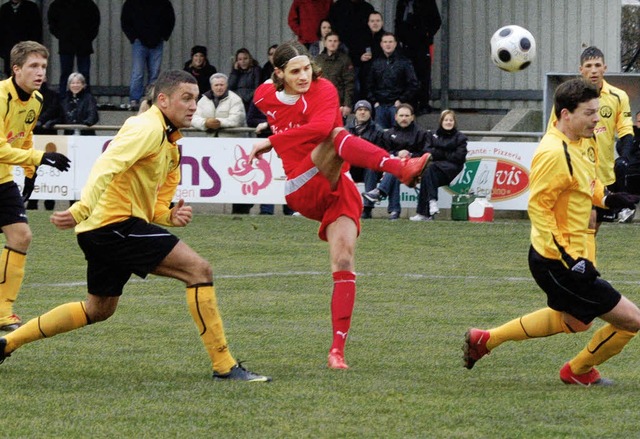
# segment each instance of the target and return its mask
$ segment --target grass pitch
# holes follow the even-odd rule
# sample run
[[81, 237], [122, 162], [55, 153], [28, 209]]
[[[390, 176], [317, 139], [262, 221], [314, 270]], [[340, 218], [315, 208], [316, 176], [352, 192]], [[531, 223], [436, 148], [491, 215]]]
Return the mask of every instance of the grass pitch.
[[[105, 322], [22, 347], [1, 366], [0, 437], [118, 438], [282, 438], [432, 438], [604, 438], [637, 437], [640, 420], [639, 340], [632, 340], [625, 351], [599, 368], [602, 374], [617, 381], [614, 387], [584, 389], [560, 383], [558, 369], [585, 345], [593, 332], [505, 344], [468, 371], [461, 366], [462, 335], [469, 326], [489, 328], [544, 306], [546, 299], [530, 277], [527, 267], [529, 221], [498, 221], [489, 225], [446, 221], [426, 222], [366, 220], [357, 250], [358, 297], [346, 353], [350, 371], [327, 371], [325, 364], [331, 337], [329, 307], [332, 285], [326, 244], [316, 239], [317, 223], [300, 218], [197, 215], [190, 227], [172, 230], [213, 264], [219, 303], [232, 353], [251, 369], [274, 377], [270, 384], [219, 383], [211, 380], [210, 364], [185, 304], [184, 286], [177, 281], [152, 276], [143, 281], [132, 277], [115, 315]], [[15, 309], [26, 320], [60, 304], [85, 298], [85, 263], [72, 232], [55, 231], [45, 212], [29, 212], [34, 236], [24, 284]], [[605, 278], [631, 299], [640, 303], [639, 225], [604, 224], [599, 235], [599, 268]]]

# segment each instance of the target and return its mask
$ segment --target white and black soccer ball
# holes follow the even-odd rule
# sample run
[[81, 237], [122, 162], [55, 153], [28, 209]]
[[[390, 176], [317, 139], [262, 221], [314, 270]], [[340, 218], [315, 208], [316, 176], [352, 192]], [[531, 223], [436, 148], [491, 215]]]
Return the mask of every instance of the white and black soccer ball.
[[515, 25], [508, 25], [497, 30], [493, 35], [490, 41], [491, 53], [492, 62], [501, 69], [508, 72], [516, 72], [527, 68], [535, 58], [536, 54], [536, 43], [532, 34], [525, 28]]

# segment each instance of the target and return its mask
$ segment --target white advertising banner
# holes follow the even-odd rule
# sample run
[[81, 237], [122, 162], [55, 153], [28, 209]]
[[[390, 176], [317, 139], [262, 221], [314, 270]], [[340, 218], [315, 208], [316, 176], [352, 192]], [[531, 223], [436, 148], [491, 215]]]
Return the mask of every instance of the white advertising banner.
[[[256, 138], [232, 138], [186, 137], [178, 142], [182, 152], [181, 166], [182, 180], [176, 192], [175, 200], [182, 198], [189, 203], [230, 203], [283, 204], [285, 177], [281, 161], [273, 151], [264, 155], [257, 165], [249, 166], [246, 160]], [[527, 204], [530, 163], [537, 144], [517, 142], [469, 142], [468, 147], [467, 161], [463, 170], [447, 187], [439, 188], [439, 207], [450, 208], [452, 195], [471, 192], [477, 195], [488, 197], [496, 210], [526, 210]], [[36, 149], [62, 152], [72, 160], [70, 172], [64, 173], [43, 165], [38, 170], [38, 176], [32, 198], [39, 199], [72, 200], [78, 199], [94, 162], [111, 140], [110, 136], [33, 136]], [[417, 199], [416, 190], [401, 186], [401, 206], [406, 207], [415, 207]], [[22, 168], [15, 166], [16, 182], [22, 184], [24, 174]]]

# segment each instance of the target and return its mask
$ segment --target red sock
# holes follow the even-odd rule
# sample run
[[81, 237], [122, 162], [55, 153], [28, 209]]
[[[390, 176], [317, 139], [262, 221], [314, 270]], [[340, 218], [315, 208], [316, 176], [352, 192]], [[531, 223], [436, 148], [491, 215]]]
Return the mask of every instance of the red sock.
[[347, 130], [343, 130], [334, 138], [334, 146], [339, 156], [347, 162], [354, 166], [371, 169], [375, 171], [389, 172], [396, 176], [399, 175], [402, 164], [400, 160], [389, 158], [391, 157], [387, 151], [369, 142], [364, 139], [351, 134]]
[[354, 307], [356, 291], [356, 273], [349, 271], [339, 271], [333, 273], [334, 286], [331, 304], [332, 321], [333, 331], [333, 341], [331, 349], [337, 349], [343, 352], [351, 321], [352, 312]]

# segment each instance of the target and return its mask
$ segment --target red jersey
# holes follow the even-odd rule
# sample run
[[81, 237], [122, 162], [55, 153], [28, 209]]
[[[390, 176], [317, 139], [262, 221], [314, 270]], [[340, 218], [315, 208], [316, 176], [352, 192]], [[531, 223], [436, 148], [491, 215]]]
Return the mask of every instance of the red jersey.
[[296, 176], [293, 172], [296, 167], [316, 146], [329, 137], [334, 128], [343, 126], [342, 116], [339, 109], [338, 95], [335, 87], [330, 81], [322, 78], [313, 81], [308, 91], [300, 96], [294, 101], [295, 97], [277, 91], [273, 83], [264, 83], [257, 88], [254, 95], [255, 105], [266, 115], [273, 134], [268, 138], [282, 161], [284, 170], [288, 178], [292, 178]]

